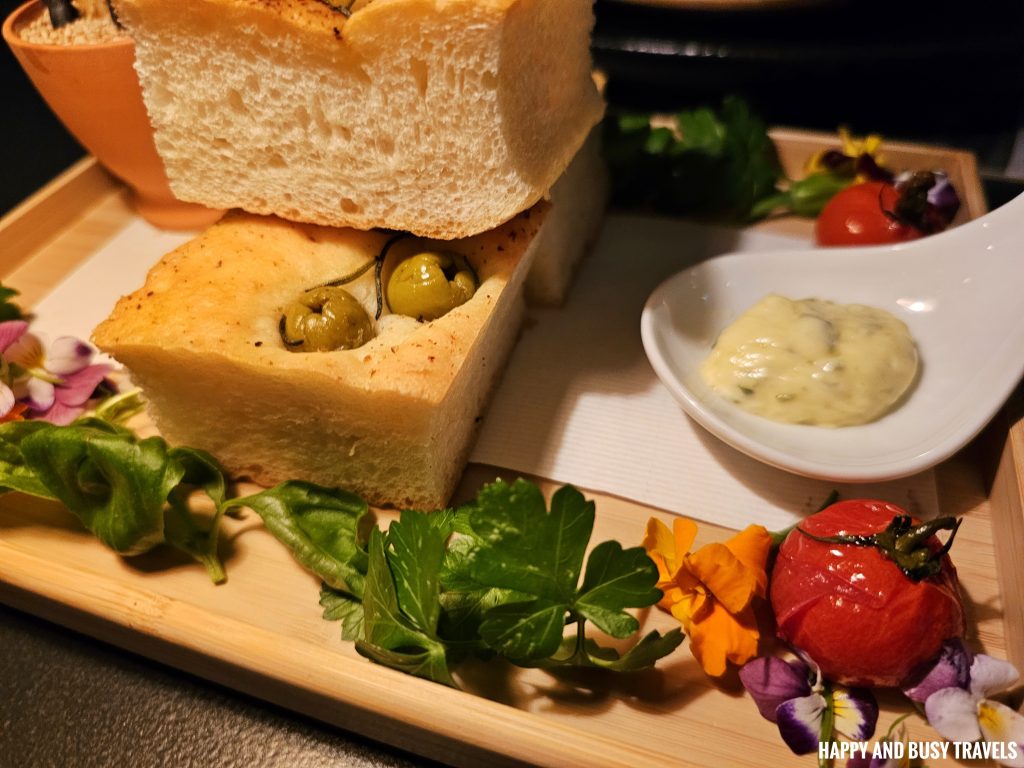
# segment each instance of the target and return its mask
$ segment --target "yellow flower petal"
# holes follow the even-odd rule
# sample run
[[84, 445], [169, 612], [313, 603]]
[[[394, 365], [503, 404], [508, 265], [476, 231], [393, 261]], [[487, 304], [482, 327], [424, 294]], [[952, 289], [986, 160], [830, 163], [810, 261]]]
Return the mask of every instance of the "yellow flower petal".
[[805, 175], [810, 175], [828, 170], [823, 161], [824, 155], [828, 151], [823, 149], [813, 154], [806, 162], [804, 166], [804, 171]]
[[670, 609], [671, 614], [679, 621], [685, 634], [689, 635], [692, 627], [693, 594], [683, 594], [680, 600], [672, 605]]
[[737, 615], [730, 614], [722, 605], [716, 605], [704, 620], [694, 624], [689, 634], [691, 651], [708, 676], [718, 677], [725, 673], [729, 662], [740, 665], [757, 656], [759, 633], [752, 610], [748, 609]]
[[676, 517], [673, 523], [673, 530], [675, 551], [678, 564], [690, 550], [695, 540], [697, 533], [697, 526], [695, 522], [686, 518]]
[[659, 588], [663, 590], [670, 588], [667, 583], [675, 580], [681, 564], [691, 547], [697, 531], [697, 525], [688, 519], [678, 518], [674, 520], [672, 531], [657, 518], [649, 518], [641, 545], [659, 568]]
[[724, 543], [711, 543], [690, 554], [697, 532], [697, 524], [684, 518], [676, 518], [671, 529], [653, 517], [647, 524], [643, 545], [660, 572], [658, 586], [665, 594], [659, 604], [679, 620], [685, 633], [690, 637], [691, 650], [707, 674], [717, 676], [723, 675], [729, 663], [742, 664], [756, 656], [759, 634], [751, 605], [752, 597], [765, 595], [767, 580], [765, 569], [771, 543], [770, 534], [761, 526], [749, 526]]
[[771, 536], [763, 526], [757, 525], [750, 525], [727, 541], [725, 545], [745, 567], [755, 574], [758, 586], [758, 596], [764, 597], [766, 593], [767, 583], [766, 565], [771, 548]]
[[859, 148], [857, 143], [852, 136], [848, 128], [842, 125], [838, 131], [843, 153], [849, 157], [856, 157], [859, 153]]
[[705, 620], [714, 608], [715, 603], [704, 591], [694, 591], [696, 592], [683, 593], [681, 599], [671, 607], [671, 613], [681, 623], [685, 633], [689, 634], [693, 627]]
[[708, 591], [730, 611], [735, 613], [746, 607], [757, 592], [759, 585], [756, 573], [744, 565], [727, 546], [721, 543], [712, 543], [702, 547], [696, 552], [687, 557], [684, 565], [685, 569], [695, 576], [707, 587]]
[[662, 582], [667, 583], [672, 583], [672, 574], [664, 556], [660, 551], [648, 550], [647, 555], [655, 564], [658, 570], [659, 588]]
[[668, 527], [658, 519], [652, 517], [648, 520], [641, 545], [649, 554], [656, 552], [666, 559], [675, 557], [674, 540]]
[[647, 551], [648, 556], [655, 564], [658, 570], [659, 576], [655, 586], [663, 592], [663, 598], [659, 601], [658, 605], [667, 610], [676, 602], [680, 599], [681, 593], [670, 574], [664, 557], [661, 553], [654, 551]]

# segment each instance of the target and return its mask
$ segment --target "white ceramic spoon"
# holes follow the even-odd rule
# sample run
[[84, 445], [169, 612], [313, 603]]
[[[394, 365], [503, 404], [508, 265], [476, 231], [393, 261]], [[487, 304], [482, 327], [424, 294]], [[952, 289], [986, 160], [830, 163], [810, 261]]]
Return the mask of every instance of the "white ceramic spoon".
[[[927, 468], [952, 455], [980, 431], [1004, 403], [1024, 374], [1024, 199], [1022, 195], [986, 216], [941, 234], [895, 246], [732, 254], [713, 258], [668, 278], [648, 299], [640, 322], [644, 347], [656, 373], [691, 417], [725, 442], [755, 458], [799, 474], [833, 481], [870, 482], [906, 476]], [[719, 332], [769, 292], [796, 299], [812, 297], [874, 306], [888, 311], [905, 321], [918, 345], [922, 367], [917, 383], [899, 407], [872, 424], [834, 429], [776, 423], [744, 412], [714, 394], [701, 380], [698, 369]]]

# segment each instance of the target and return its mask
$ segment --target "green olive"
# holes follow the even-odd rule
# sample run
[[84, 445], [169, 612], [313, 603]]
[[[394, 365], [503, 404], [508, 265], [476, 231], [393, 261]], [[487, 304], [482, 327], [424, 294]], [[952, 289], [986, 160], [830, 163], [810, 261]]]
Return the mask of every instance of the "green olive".
[[434, 320], [468, 301], [474, 294], [478, 286], [477, 277], [464, 256], [456, 253], [431, 251], [417, 253], [403, 260], [396, 266], [387, 283], [387, 303], [393, 313], [410, 316], [422, 321]]
[[287, 306], [280, 322], [281, 339], [289, 350], [300, 352], [327, 351], [357, 348], [371, 339], [373, 332], [369, 316], [361, 304], [347, 290], [337, 287], [322, 287], [311, 289], [303, 293], [298, 300]]

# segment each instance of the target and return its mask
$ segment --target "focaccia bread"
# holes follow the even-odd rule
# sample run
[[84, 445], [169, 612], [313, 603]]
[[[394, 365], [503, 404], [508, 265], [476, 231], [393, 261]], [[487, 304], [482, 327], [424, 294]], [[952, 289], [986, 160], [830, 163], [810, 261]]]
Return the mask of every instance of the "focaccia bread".
[[[157, 428], [171, 442], [211, 451], [231, 473], [269, 485], [288, 479], [303, 479], [356, 492], [375, 504], [431, 509], [446, 505], [464, 467], [477, 424], [518, 333], [522, 314], [522, 284], [547, 207], [543, 203], [495, 230], [469, 239], [443, 243], [444, 249], [464, 255], [479, 277], [479, 288], [468, 301], [429, 323], [385, 312], [374, 324], [377, 336], [356, 349], [326, 352], [295, 352], [287, 350], [278, 324], [285, 308], [305, 290], [351, 273], [380, 252], [389, 234], [322, 227], [234, 212], [203, 234], [164, 257], [152, 268], [143, 287], [122, 299], [94, 333], [95, 344], [124, 364], [147, 398]], [[373, 315], [376, 302], [372, 269], [346, 287]], [[395, 261], [432, 245], [410, 237], [393, 245], [385, 261], [385, 275]]]
[[575, 271], [598, 237], [607, 206], [610, 191], [608, 173], [601, 151], [601, 132], [598, 126], [592, 133], [564, 173], [551, 189], [549, 197], [552, 207], [536, 247], [537, 252], [526, 280], [525, 288], [527, 304], [545, 306], [561, 305], [564, 301]]
[[603, 103], [591, 75], [589, 36], [593, 21], [591, 0], [371, 0], [354, 3], [349, 17], [346, 0], [114, 0], [118, 15], [135, 40], [138, 70], [159, 150], [175, 194], [183, 200], [334, 226], [395, 229], [448, 240], [489, 230], [543, 198], [603, 114]]

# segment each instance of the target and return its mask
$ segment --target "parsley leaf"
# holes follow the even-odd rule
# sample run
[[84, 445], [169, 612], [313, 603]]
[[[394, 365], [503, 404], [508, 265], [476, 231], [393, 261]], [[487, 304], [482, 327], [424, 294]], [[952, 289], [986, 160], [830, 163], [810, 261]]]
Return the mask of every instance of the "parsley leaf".
[[663, 593], [654, 586], [651, 576], [652, 562], [641, 546], [624, 550], [617, 541], [606, 541], [594, 548], [588, 560], [584, 582], [574, 604], [575, 610], [595, 624], [599, 629], [616, 638], [625, 638], [639, 630], [639, 624], [635, 618], [624, 611], [624, 607], [641, 607], [651, 605], [661, 599]]
[[345, 593], [331, 588], [324, 584], [321, 588], [319, 604], [323, 607], [323, 619], [330, 621], [340, 621], [342, 625], [342, 639], [349, 641], [356, 641], [363, 637], [364, 617], [362, 603], [357, 599]]
[[596, 642], [588, 638], [585, 642], [588, 661], [595, 666], [617, 672], [637, 671], [654, 665], [657, 660], [666, 656], [681, 644], [684, 638], [681, 628], [676, 628], [663, 635], [656, 631], [650, 632], [624, 654], [620, 655], [615, 649], [599, 647]]
[[571, 486], [565, 486], [554, 494], [549, 515], [542, 492], [536, 486], [520, 479], [512, 485], [499, 481], [482, 489], [469, 512], [470, 525], [480, 540], [480, 546], [474, 554], [470, 568], [473, 579], [482, 585], [518, 590], [554, 602], [567, 602], [574, 595], [587, 545], [594, 523], [594, 505]]
[[[445, 646], [436, 635], [436, 612], [426, 604], [437, 604], [438, 576], [445, 540], [438, 528], [431, 523], [425, 514], [404, 512], [401, 519], [393, 523], [387, 535], [375, 528], [371, 531], [369, 543], [369, 565], [363, 597], [364, 623], [363, 639], [356, 642], [356, 651], [374, 661], [422, 677], [455, 687], [448, 669]], [[397, 582], [405, 581], [414, 574], [423, 583], [397, 586]], [[391, 554], [386, 550], [385, 539], [395, 547]], [[395, 569], [402, 574], [396, 581]]]
[[402, 611], [414, 627], [424, 633], [435, 636], [440, 613], [440, 574], [445, 551], [445, 544], [451, 532], [450, 519], [443, 516], [436, 518], [421, 512], [403, 511], [399, 520], [389, 526], [387, 540], [389, 545], [388, 562], [395, 581], [397, 599]]
[[[663, 596], [656, 587], [657, 569], [640, 546], [624, 550], [618, 542], [608, 541], [596, 546], [588, 559], [582, 586], [578, 585], [584, 557], [594, 523], [594, 505], [569, 485], [553, 494], [550, 513], [538, 488], [520, 479], [512, 485], [499, 481], [483, 489], [469, 509], [469, 522], [479, 541], [469, 554], [469, 572], [474, 582], [484, 587], [516, 590], [518, 597], [485, 610], [478, 631], [486, 644], [515, 663], [533, 666], [551, 666], [563, 664], [616, 665], [626, 668], [647, 659], [647, 664], [674, 649], [681, 639], [653, 633], [631, 661], [623, 661], [584, 637], [583, 622], [588, 619], [604, 632], [620, 639], [637, 632], [640, 623], [624, 609], [653, 605]], [[566, 655], [563, 637], [566, 624], [576, 624], [576, 636]]]

